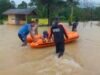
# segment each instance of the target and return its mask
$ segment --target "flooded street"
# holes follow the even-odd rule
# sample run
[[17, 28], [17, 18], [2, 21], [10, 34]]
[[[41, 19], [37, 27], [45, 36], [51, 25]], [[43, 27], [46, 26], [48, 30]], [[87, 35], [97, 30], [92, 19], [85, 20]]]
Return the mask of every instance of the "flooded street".
[[[72, 43], [67, 44], [66, 47], [65, 53], [63, 57], [59, 59], [56, 57], [55, 52], [55, 47], [51, 47], [38, 49], [33, 49], [28, 46], [24, 47], [21, 47], [21, 42], [17, 36], [17, 32], [19, 27], [17, 26], [1, 25], [0, 28], [0, 75], [100, 75], [100, 38], [100, 27], [97, 22], [93, 22], [91, 26], [91, 22], [87, 22], [85, 23], [80, 23], [78, 27], [78, 32], [80, 36], [78, 40]], [[40, 34], [43, 30], [47, 30], [47, 27], [40, 27], [39, 30]], [[71, 28], [67, 26], [69, 29], [70, 30]]]

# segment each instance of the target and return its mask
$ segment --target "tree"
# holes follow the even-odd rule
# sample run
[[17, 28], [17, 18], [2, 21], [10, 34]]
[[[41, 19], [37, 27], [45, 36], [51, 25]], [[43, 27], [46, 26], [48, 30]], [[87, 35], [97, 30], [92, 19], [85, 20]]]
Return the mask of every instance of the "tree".
[[23, 2], [17, 6], [19, 7], [16, 7], [22, 9], [27, 8], [28, 5], [27, 4], [25, 1], [21, 1]]
[[11, 2], [11, 8], [16, 8], [16, 4], [15, 1], [11, 1], [10, 4]]
[[[54, 17], [59, 15], [59, 11], [61, 11], [61, 7], [65, 5], [66, 3], [62, 0], [37, 0], [36, 3], [38, 9], [40, 9], [42, 6], [44, 10], [44, 7], [48, 18], [49, 24], [50, 26], [52, 21], [52, 20]], [[46, 10], [46, 8], [47, 8], [47, 9]]]
[[8, 9], [10, 9], [12, 6], [10, 2], [10, 0], [0, 0], [0, 19], [3, 19], [5, 17], [1, 14]]
[[74, 7], [79, 4], [78, 0], [67, 0], [67, 4], [71, 9], [71, 15], [70, 13], [69, 21], [70, 25], [71, 25], [73, 18], [74, 11]]
[[[92, 3], [89, 3], [88, 0], [83, 0], [83, 1], [82, 5], [83, 3], [85, 7], [82, 7], [81, 3], [79, 3], [79, 0], [31, 0], [30, 4], [30, 8], [33, 8], [35, 6], [37, 11], [38, 17], [41, 18], [48, 18], [49, 20], [49, 25], [50, 23], [55, 16], [60, 16], [61, 18], [62, 20], [62, 18], [66, 19], [70, 19], [69, 20], [71, 23], [75, 18], [79, 17], [78, 18], [83, 21], [84, 19], [84, 21], [87, 20], [94, 19], [96, 19], [94, 18], [99, 19], [99, 10], [93, 8], [97, 8], [93, 6], [93, 3], [91, 0]], [[84, 3], [85, 1], [85, 5]], [[85, 8], [86, 7], [88, 8]], [[95, 14], [96, 13], [98, 14]]]
[[11, 1], [10, 4], [11, 2], [11, 8], [16, 8], [16, 4], [15, 1]]
[[30, 0], [30, 3], [28, 4], [30, 8], [32, 8], [36, 6], [36, 0]]

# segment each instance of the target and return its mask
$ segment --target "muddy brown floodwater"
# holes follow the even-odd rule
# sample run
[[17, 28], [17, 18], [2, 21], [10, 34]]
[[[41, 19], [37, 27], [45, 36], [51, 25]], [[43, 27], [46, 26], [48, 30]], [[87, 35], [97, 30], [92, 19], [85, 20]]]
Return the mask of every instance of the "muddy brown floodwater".
[[[0, 28], [0, 75], [100, 75], [100, 30], [99, 23], [95, 22], [92, 23], [92, 26], [90, 21], [85, 23], [79, 23], [78, 30], [78, 32], [80, 36], [80, 38], [76, 41], [72, 43], [66, 45], [66, 48], [64, 56], [62, 58], [58, 59], [55, 54], [55, 47], [51, 47], [38, 49], [33, 49], [28, 46], [24, 47], [21, 47], [21, 42], [17, 36], [17, 32], [19, 27], [17, 26], [5, 25], [1, 25]], [[47, 30], [47, 27], [42, 27], [40, 28], [39, 29], [40, 34], [43, 30]], [[71, 28], [67, 26], [70, 31]]]

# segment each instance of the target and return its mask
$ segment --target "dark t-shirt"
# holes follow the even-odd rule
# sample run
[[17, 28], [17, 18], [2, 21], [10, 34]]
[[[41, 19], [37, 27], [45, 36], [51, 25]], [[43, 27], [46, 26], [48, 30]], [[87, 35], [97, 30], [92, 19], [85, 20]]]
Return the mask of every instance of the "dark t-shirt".
[[74, 29], [75, 28], [78, 26], [78, 22], [74, 22], [73, 25]]
[[60, 42], [64, 42], [64, 33], [66, 37], [68, 37], [62, 25], [54, 25], [56, 26], [52, 26], [51, 29], [51, 35], [50, 35], [51, 37], [53, 33], [54, 37], [54, 41], [57, 43]]

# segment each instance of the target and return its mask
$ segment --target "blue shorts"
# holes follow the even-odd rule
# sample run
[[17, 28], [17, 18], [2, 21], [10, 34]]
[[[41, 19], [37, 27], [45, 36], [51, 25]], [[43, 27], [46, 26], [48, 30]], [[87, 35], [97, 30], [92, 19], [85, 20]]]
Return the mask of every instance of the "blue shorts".
[[21, 41], [24, 42], [26, 41], [26, 38], [28, 34], [18, 33], [18, 35]]

